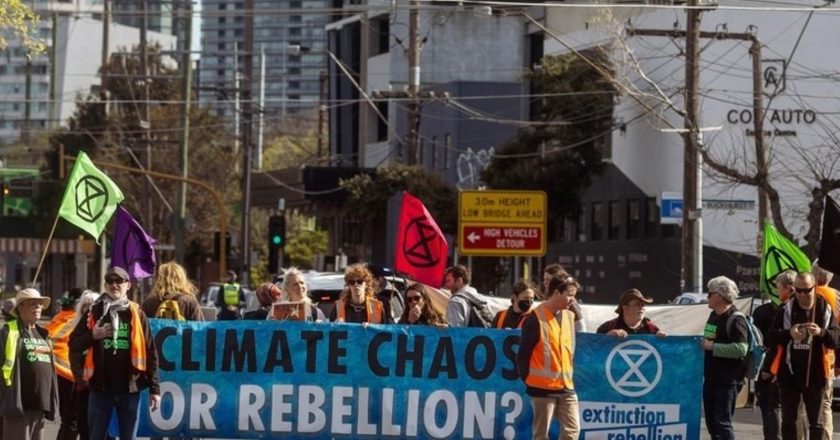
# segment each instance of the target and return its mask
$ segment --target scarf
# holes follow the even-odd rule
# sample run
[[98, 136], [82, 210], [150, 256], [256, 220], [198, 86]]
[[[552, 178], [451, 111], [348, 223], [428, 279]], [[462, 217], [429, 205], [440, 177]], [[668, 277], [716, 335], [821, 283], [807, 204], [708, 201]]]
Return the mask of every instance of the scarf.
[[119, 312], [129, 309], [130, 302], [126, 296], [116, 300], [111, 299], [107, 294], [101, 296], [99, 300], [103, 305], [103, 310], [99, 322], [102, 323], [106, 316], [110, 316], [110, 322], [112, 326], [112, 337], [114, 353], [117, 351], [117, 340], [120, 323]]

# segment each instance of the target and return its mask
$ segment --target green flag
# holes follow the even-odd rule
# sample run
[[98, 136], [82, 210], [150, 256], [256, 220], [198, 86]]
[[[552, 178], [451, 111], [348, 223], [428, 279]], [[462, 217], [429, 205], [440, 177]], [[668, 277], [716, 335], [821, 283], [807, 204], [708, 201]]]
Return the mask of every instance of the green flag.
[[770, 223], [766, 222], [764, 226], [764, 236], [761, 262], [760, 285], [760, 292], [768, 294], [774, 303], [779, 304], [780, 300], [775, 284], [776, 277], [782, 272], [789, 269], [798, 272], [810, 271], [811, 264], [808, 258], [797, 245], [780, 234]]
[[86, 153], [80, 152], [69, 177], [58, 215], [91, 235], [98, 241], [100, 236], [119, 204], [125, 198], [116, 184], [105, 174], [94, 166]]

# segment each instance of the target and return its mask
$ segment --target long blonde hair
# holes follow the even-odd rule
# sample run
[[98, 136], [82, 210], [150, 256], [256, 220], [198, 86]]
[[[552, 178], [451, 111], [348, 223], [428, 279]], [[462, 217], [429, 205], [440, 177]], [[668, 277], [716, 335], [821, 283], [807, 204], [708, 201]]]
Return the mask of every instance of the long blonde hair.
[[159, 266], [156, 272], [154, 285], [150, 295], [162, 300], [169, 298], [177, 294], [186, 294], [195, 296], [197, 292], [196, 286], [189, 280], [183, 267], [175, 261], [165, 263]]
[[311, 305], [311, 300], [309, 296], [309, 287], [302, 272], [295, 267], [289, 267], [284, 273], [284, 278], [281, 299], [282, 302], [292, 302], [289, 294], [291, 283], [290, 279], [293, 277], [299, 280], [303, 280], [306, 285], [306, 293], [302, 295], [302, 301]]

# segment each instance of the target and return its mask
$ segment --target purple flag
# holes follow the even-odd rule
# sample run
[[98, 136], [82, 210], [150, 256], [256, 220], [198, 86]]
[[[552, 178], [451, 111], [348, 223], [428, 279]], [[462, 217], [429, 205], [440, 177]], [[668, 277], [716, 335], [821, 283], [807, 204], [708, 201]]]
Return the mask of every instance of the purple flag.
[[145, 233], [140, 225], [121, 205], [116, 212], [116, 223], [114, 233], [113, 247], [110, 266], [113, 267], [118, 266], [124, 268], [133, 279], [142, 279], [153, 275], [156, 267], [156, 260], [153, 245], [157, 241]]

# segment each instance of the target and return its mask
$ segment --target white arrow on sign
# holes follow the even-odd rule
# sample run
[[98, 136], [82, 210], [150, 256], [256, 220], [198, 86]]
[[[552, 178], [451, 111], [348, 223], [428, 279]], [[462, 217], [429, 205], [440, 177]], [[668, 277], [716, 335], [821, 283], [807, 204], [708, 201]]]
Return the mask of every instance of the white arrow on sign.
[[481, 236], [477, 234], [474, 231], [470, 233], [467, 238], [473, 244], [481, 238]]

